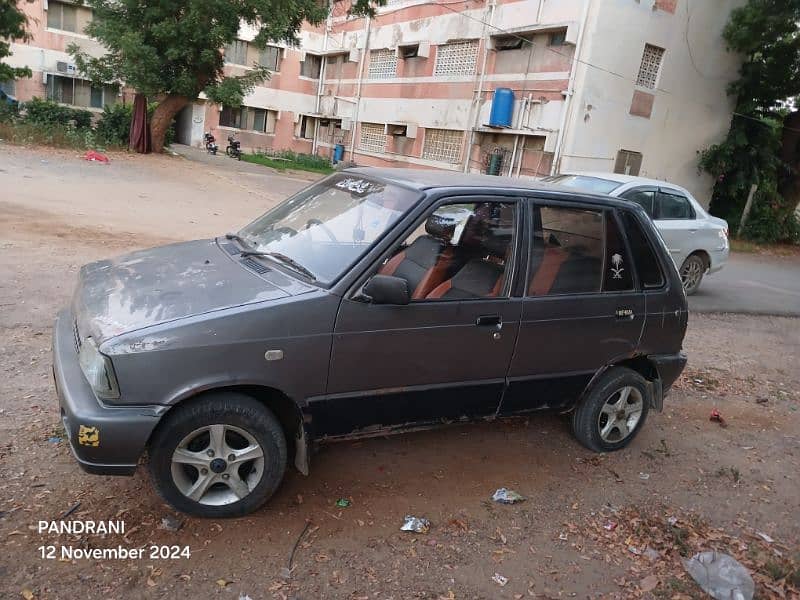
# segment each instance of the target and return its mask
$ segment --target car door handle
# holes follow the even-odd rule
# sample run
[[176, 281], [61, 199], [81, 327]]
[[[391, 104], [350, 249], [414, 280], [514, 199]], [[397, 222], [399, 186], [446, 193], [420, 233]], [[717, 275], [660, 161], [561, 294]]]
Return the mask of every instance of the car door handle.
[[502, 319], [500, 315], [485, 315], [479, 316], [476, 320], [476, 326], [494, 326], [498, 328], [498, 329], [502, 327]]
[[692, 234], [696, 233], [697, 231], [697, 229], [689, 229], [688, 232]]

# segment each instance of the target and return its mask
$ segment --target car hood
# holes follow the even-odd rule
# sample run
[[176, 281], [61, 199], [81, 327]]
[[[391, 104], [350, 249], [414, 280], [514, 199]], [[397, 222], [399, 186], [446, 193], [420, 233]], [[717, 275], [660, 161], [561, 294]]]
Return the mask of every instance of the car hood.
[[90, 263], [81, 268], [78, 285], [73, 300], [73, 308], [80, 337], [91, 336], [98, 345], [112, 337], [142, 328], [196, 315], [253, 303], [279, 299], [291, 294], [235, 263], [213, 240], [199, 240], [138, 251], [113, 259]]

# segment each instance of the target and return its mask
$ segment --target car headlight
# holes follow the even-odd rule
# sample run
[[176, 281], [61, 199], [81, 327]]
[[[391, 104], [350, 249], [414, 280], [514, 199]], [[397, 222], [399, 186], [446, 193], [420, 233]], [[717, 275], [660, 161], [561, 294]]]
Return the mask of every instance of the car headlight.
[[98, 397], [105, 399], [112, 399], [119, 398], [119, 391], [111, 360], [107, 357], [100, 353], [92, 337], [87, 337], [82, 342], [79, 353], [79, 363], [88, 382]]

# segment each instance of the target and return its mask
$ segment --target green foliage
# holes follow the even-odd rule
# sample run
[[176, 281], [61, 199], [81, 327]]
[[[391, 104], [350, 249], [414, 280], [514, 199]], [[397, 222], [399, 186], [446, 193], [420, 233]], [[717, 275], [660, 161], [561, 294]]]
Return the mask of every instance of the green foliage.
[[[0, 60], [11, 55], [10, 48], [10, 42], [16, 40], [25, 41], [31, 38], [25, 29], [27, 22], [26, 15], [17, 7], [17, 0], [0, 0]], [[27, 68], [14, 68], [0, 61], [0, 81], [6, 81], [21, 77], [31, 77], [31, 71]]]
[[89, 110], [75, 109], [61, 105], [52, 101], [34, 98], [22, 105], [25, 113], [24, 120], [29, 123], [46, 124], [67, 125], [72, 121], [77, 128], [89, 128], [92, 124], [92, 114]]
[[327, 174], [334, 171], [330, 163], [330, 159], [315, 155], [296, 153], [290, 150], [284, 150], [268, 154], [260, 153], [242, 155], [242, 160], [252, 163], [259, 164], [273, 168], [280, 171], [291, 169]]
[[792, 173], [792, 167], [781, 160], [780, 155], [786, 100], [800, 95], [800, 36], [797, 25], [800, 20], [800, 0], [749, 0], [746, 4], [733, 11], [722, 35], [730, 50], [742, 54], [743, 61], [738, 79], [730, 85], [728, 91], [735, 99], [735, 111], [727, 137], [724, 141], [703, 151], [700, 156], [699, 167], [712, 175], [716, 180], [710, 207], [711, 212], [726, 219], [733, 224], [739, 222], [751, 185], [756, 184], [758, 189], [744, 234], [752, 239], [767, 241], [799, 241], [798, 228], [791, 201], [785, 200], [779, 192], [779, 182]]
[[11, 103], [1, 100], [0, 101], [0, 122], [13, 122], [18, 118], [19, 114], [19, 107], [18, 103]]
[[117, 103], [111, 106], [105, 105], [103, 112], [96, 125], [96, 132], [98, 139], [103, 140], [107, 145], [127, 146], [129, 142], [129, 135], [132, 116], [132, 104]]

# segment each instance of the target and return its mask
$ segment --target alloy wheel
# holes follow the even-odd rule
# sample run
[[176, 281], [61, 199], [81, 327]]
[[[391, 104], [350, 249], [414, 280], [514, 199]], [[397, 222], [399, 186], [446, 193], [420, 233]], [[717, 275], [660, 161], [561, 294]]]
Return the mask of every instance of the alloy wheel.
[[636, 387], [626, 386], [611, 394], [602, 407], [598, 416], [598, 430], [603, 441], [611, 443], [617, 443], [627, 438], [636, 428], [642, 416], [644, 403], [642, 394]]
[[188, 498], [201, 504], [216, 506], [231, 504], [242, 499], [251, 493], [262, 479], [264, 472], [264, 452], [255, 438], [244, 429], [226, 424], [215, 424], [196, 429], [183, 438], [173, 453], [171, 461], [172, 478], [179, 491]]
[[683, 266], [680, 273], [682, 283], [684, 290], [688, 291], [692, 290], [699, 285], [701, 279], [703, 274], [703, 267], [700, 261], [698, 260], [689, 259]]

